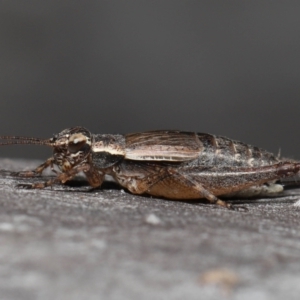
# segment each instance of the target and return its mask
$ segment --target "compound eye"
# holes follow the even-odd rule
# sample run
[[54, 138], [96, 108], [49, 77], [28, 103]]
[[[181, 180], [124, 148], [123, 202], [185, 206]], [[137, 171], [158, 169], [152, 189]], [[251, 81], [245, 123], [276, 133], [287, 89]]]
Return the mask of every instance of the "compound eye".
[[70, 153], [76, 153], [80, 151], [85, 151], [89, 149], [90, 147], [86, 136], [80, 133], [76, 134], [74, 134], [70, 136], [68, 144], [68, 149]]

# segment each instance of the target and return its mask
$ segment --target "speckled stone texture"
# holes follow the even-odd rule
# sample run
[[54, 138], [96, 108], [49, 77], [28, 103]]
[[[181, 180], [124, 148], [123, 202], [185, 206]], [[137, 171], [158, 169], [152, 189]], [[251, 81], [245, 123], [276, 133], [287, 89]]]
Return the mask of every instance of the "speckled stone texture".
[[89, 187], [80, 179], [67, 186], [61, 185], [43, 190], [27, 190], [15, 188], [16, 184], [34, 181], [42, 178], [24, 179], [13, 177], [10, 171], [31, 169], [40, 162], [0, 159], [0, 174], [0, 299], [7, 299], [132, 299], [219, 299], [223, 297], [233, 299], [300, 299], [300, 208], [293, 205], [300, 197], [300, 189], [288, 189], [281, 198], [246, 200], [241, 203], [248, 208], [248, 212], [230, 211], [200, 202], [191, 203], [131, 195], [111, 184], [106, 184], [103, 190], [89, 191]]

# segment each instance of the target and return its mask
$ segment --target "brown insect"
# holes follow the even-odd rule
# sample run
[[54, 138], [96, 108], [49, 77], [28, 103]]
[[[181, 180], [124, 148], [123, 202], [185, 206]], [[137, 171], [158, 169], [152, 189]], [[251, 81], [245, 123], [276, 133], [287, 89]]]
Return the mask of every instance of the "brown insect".
[[[111, 175], [119, 184], [134, 194], [145, 194], [172, 199], [195, 199], [206, 198], [209, 202], [232, 209], [232, 205], [217, 197], [242, 197], [274, 195], [280, 193], [283, 189], [283, 185], [274, 183], [279, 179], [295, 175], [300, 171], [300, 162], [289, 160], [282, 160], [267, 151], [230, 139], [209, 134], [177, 131], [153, 131], [123, 135], [103, 134], [93, 134], [83, 127], [74, 127], [63, 131], [49, 139], [44, 139], [9, 136], [2, 136], [0, 145], [25, 144], [34, 144], [52, 146], [54, 155], [33, 171], [26, 171], [17, 173], [18, 176], [32, 177], [41, 174], [45, 168], [50, 167], [57, 176], [45, 182], [23, 185], [24, 188], [44, 188], [57, 183], [65, 183], [82, 171], [92, 187], [100, 187], [104, 179], [105, 174]], [[55, 164], [59, 171], [54, 168]]]

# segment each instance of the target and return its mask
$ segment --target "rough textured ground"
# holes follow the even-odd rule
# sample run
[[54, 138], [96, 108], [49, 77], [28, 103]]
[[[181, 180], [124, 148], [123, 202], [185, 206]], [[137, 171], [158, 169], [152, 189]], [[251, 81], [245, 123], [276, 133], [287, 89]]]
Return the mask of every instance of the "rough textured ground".
[[282, 198], [243, 201], [249, 212], [229, 211], [199, 202], [193, 203], [179, 202], [131, 195], [109, 184], [102, 190], [89, 192], [87, 186], [80, 182], [44, 190], [24, 190], [15, 188], [16, 184], [31, 181], [13, 177], [9, 171], [35, 167], [36, 161], [16, 161], [1, 159], [0, 164], [0, 256], [0, 299], [179, 299], [219, 299], [223, 297], [233, 299], [300, 299], [300, 209], [292, 204], [300, 198], [300, 189], [287, 190]]

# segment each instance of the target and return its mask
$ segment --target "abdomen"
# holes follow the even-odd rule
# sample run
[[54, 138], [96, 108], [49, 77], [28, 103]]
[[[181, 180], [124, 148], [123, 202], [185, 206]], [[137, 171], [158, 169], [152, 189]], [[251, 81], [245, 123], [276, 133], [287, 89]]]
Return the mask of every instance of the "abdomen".
[[215, 166], [219, 168], [224, 167], [255, 167], [271, 165], [278, 163], [279, 159], [277, 158], [271, 153], [257, 147], [223, 137], [216, 136], [208, 134], [198, 133], [197, 135], [199, 139], [203, 145], [203, 152], [199, 155], [198, 164], [209, 167], [207, 166]]

